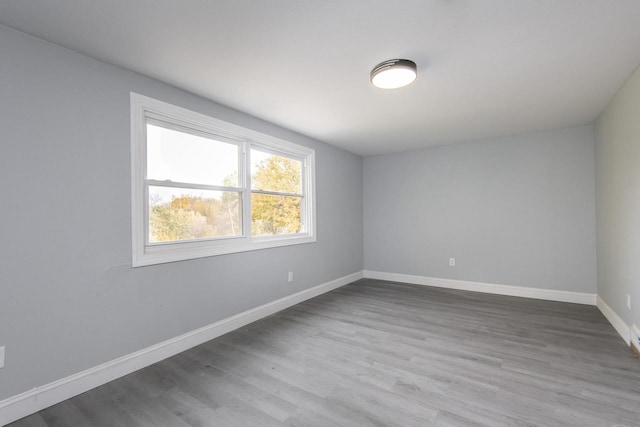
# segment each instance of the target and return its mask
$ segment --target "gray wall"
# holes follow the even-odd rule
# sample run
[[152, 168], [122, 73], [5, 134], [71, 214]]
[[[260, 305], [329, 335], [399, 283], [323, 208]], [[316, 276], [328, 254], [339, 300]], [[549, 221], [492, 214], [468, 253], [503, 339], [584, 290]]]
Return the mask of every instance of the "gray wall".
[[[98, 61], [0, 26], [0, 177], [2, 184], [0, 267], [0, 345], [6, 345], [6, 367], [0, 370], [0, 400], [83, 370], [279, 298], [362, 269], [362, 158], [285, 130], [143, 76]], [[316, 149], [317, 166], [317, 243], [131, 269], [130, 190], [130, 141], [129, 102], [130, 90]], [[295, 271], [295, 283], [286, 283], [287, 271]]]
[[[618, 92], [596, 123], [596, 164], [598, 283], [598, 294], [618, 315], [628, 325], [634, 324], [640, 327], [640, 69], [637, 69]], [[626, 294], [632, 295], [632, 311], [626, 307]]]
[[[364, 158], [364, 189], [365, 269], [377, 271], [548, 289], [595, 293], [596, 285], [593, 128], [581, 127], [478, 142], [440, 146], [418, 151]], [[457, 265], [449, 268], [448, 257], [455, 257]]]

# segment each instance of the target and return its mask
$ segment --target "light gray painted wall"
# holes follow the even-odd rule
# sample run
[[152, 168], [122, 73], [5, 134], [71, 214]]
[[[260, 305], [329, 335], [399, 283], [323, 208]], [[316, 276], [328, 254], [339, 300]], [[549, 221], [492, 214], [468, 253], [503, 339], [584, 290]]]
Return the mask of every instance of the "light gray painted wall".
[[[0, 396], [1, 400], [257, 306], [362, 269], [362, 158], [192, 95], [152, 79], [101, 62], [0, 26], [0, 177], [2, 185], [0, 217], [0, 345], [6, 345], [6, 367], [0, 370]], [[131, 269], [129, 96], [130, 90], [316, 149], [317, 166], [317, 243]], [[295, 283], [286, 282], [287, 271], [295, 271]]]
[[[635, 324], [640, 327], [640, 69], [637, 69], [619, 91], [596, 122], [596, 165], [598, 284], [598, 295], [629, 325]], [[632, 311], [626, 307], [626, 294], [632, 295]]]
[[[596, 293], [594, 179], [594, 139], [592, 126], [581, 127], [478, 142], [442, 146], [416, 151], [364, 158], [364, 189], [365, 269], [369, 270], [547, 289]], [[456, 257], [456, 267], [448, 267], [448, 257]]]

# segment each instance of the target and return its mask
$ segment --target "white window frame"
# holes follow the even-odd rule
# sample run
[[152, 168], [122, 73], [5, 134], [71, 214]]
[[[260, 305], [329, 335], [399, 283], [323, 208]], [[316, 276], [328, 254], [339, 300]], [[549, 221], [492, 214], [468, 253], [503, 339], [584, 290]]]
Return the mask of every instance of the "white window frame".
[[[150, 265], [241, 252], [316, 242], [315, 199], [315, 150], [306, 147], [173, 105], [131, 92], [131, 127], [132, 263], [133, 267]], [[147, 244], [148, 224], [148, 200], [146, 178], [146, 121], [148, 117], [154, 120], [162, 119], [194, 130], [221, 137], [225, 140], [237, 141], [242, 150], [238, 186], [242, 188], [242, 210], [243, 236], [186, 241], [166, 242], [160, 244]], [[263, 236], [251, 236], [251, 217], [250, 152], [252, 148], [302, 160], [302, 189], [303, 199], [301, 217], [304, 229], [301, 233]]]

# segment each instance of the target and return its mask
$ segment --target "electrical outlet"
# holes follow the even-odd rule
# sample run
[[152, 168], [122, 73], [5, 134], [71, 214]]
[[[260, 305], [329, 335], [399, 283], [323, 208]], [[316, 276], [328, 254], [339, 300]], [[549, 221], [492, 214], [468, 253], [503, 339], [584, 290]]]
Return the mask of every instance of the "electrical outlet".
[[1, 346], [3, 347], [0, 347], [0, 368], [4, 368], [5, 360], [5, 346]]
[[288, 282], [293, 282], [294, 278], [293, 276], [293, 272], [289, 272], [288, 275]]
[[630, 294], [627, 294], [626, 297], [627, 297], [626, 300], [626, 304], [628, 309], [630, 310], [631, 308], [631, 298]]
[[449, 266], [455, 266], [455, 258], [449, 258]]

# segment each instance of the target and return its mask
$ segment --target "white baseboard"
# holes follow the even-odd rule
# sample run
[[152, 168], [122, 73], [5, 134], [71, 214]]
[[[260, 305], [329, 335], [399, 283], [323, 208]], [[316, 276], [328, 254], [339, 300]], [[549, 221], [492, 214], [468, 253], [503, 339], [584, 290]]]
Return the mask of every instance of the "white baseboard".
[[640, 354], [640, 329], [635, 325], [630, 327], [596, 294], [583, 293], [502, 285], [421, 276], [364, 270], [364, 277], [374, 279], [453, 289], [513, 296], [590, 305], [596, 305], [625, 342], [628, 345], [634, 345]]
[[363, 272], [360, 271], [305, 290], [249, 310], [198, 329], [86, 370], [0, 401], [0, 425], [4, 425], [116, 379], [177, 354], [260, 319], [299, 303], [363, 278]]
[[408, 283], [413, 284], [469, 291], [529, 298], [582, 304], [589, 305], [596, 305], [596, 294], [574, 292], [514, 286], [448, 279], [384, 272], [364, 270], [364, 277], [374, 279]]
[[607, 305], [605, 301], [599, 296], [597, 298], [597, 306], [609, 322], [623, 339], [627, 345], [630, 345], [630, 341], [631, 331], [629, 326], [618, 316], [616, 312]]
[[640, 357], [640, 329], [637, 325], [633, 324], [630, 329], [630, 344], [634, 349], [634, 350]]

